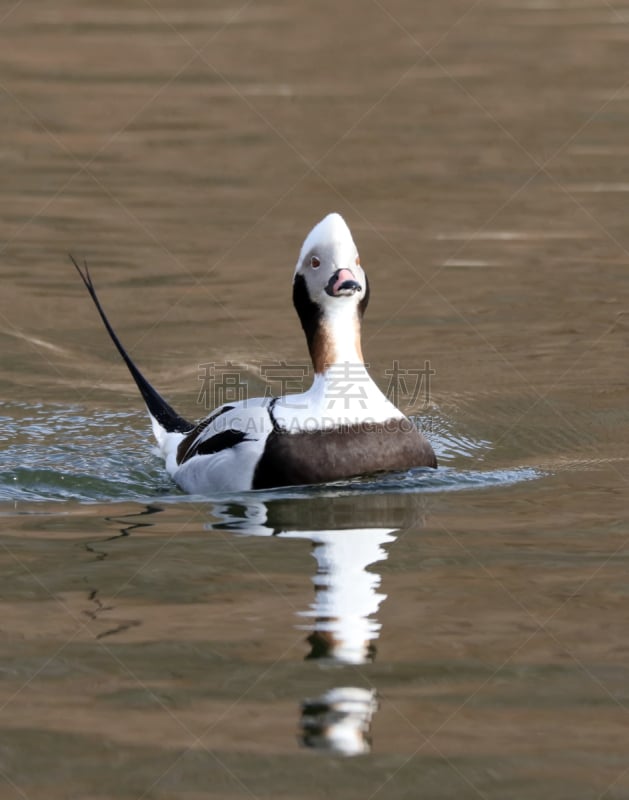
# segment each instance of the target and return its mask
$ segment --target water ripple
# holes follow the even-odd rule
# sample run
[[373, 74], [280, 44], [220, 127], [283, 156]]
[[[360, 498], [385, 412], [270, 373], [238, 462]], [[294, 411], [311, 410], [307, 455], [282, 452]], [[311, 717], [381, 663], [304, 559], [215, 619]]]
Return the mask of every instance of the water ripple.
[[[100, 410], [86, 414], [85, 409], [75, 406], [40, 404], [0, 404], [1, 440], [5, 446], [0, 455], [0, 502], [77, 501], [87, 503], [113, 501], [151, 502], [157, 498], [164, 502], [199, 501], [199, 497], [182, 495], [166, 474], [161, 461], [152, 451], [147, 417], [139, 412], [113, 412]], [[475, 463], [481, 453], [490, 450], [490, 443], [457, 433], [447, 419], [433, 419], [430, 437], [442, 465], [437, 471], [421, 468], [405, 472], [370, 476], [319, 486], [295, 487], [255, 493], [261, 499], [284, 497], [340, 496], [349, 494], [431, 492], [484, 488], [511, 484], [540, 477], [542, 473], [534, 468], [518, 468], [490, 470], [456, 469], [446, 463], [456, 457], [469, 457]]]

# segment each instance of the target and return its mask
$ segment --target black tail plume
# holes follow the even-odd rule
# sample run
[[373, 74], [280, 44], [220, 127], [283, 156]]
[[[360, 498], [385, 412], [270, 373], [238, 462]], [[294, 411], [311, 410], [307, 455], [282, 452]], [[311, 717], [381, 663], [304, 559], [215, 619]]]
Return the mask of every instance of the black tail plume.
[[150, 413], [167, 432], [188, 432], [195, 426], [177, 414], [174, 410], [151, 385], [136, 367], [114, 331], [100, 303], [85, 260], [83, 270], [70, 253], [70, 258], [88, 291], [109, 334], [118, 351], [125, 362], [147, 406]]

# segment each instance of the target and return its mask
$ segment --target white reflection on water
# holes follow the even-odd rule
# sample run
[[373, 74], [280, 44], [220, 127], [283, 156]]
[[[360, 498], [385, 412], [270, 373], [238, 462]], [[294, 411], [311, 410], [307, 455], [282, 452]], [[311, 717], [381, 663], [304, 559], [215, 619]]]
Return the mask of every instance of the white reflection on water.
[[[312, 579], [315, 592], [310, 608], [297, 612], [300, 620], [299, 628], [309, 632], [308, 641], [312, 647], [306, 659], [324, 659], [341, 664], [361, 664], [373, 658], [375, 646], [381, 627], [375, 616], [387, 595], [380, 592], [381, 576], [367, 568], [388, 558], [385, 546], [395, 541], [397, 528], [379, 528], [373, 527], [299, 530], [279, 529], [273, 524], [268, 524], [268, 505], [260, 501], [243, 504], [218, 505], [213, 507], [213, 514], [223, 521], [220, 526], [246, 535], [277, 536], [283, 539], [301, 539], [311, 541], [317, 569]], [[304, 626], [301, 620], [313, 620]]]
[[[303, 539], [311, 542], [317, 567], [313, 580], [314, 598], [308, 609], [298, 611], [298, 628], [309, 632], [310, 651], [304, 658], [320, 660], [322, 665], [334, 664], [338, 666], [361, 665], [375, 657], [375, 644], [382, 627], [375, 616], [387, 595], [381, 592], [381, 575], [368, 568], [387, 559], [387, 546], [395, 542], [399, 527], [346, 527], [319, 529], [296, 530], [273, 519], [268, 510], [272, 503], [257, 502], [215, 505], [212, 512], [220, 521], [216, 527], [246, 535], [276, 536], [282, 539]], [[364, 754], [371, 749], [370, 729], [373, 715], [377, 709], [376, 689], [351, 686], [338, 686], [314, 698], [305, 699], [301, 704], [300, 741], [305, 746], [346, 756]], [[368, 517], [379, 522], [379, 516], [355, 498], [357, 522]], [[351, 525], [351, 514], [342, 513], [338, 515]], [[400, 512], [390, 514], [400, 520]], [[303, 518], [312, 519], [313, 515], [304, 514]], [[343, 498], [344, 504], [349, 509], [347, 498]]]
[[378, 707], [375, 690], [355, 687], [338, 687], [322, 694], [318, 697], [304, 700], [301, 711], [301, 743], [307, 747], [346, 756], [360, 755], [370, 752], [371, 746], [370, 732], [373, 715]]
[[309, 609], [299, 613], [303, 618], [315, 620], [305, 628], [312, 631], [308, 639], [312, 648], [308, 658], [324, 658], [345, 664], [360, 664], [372, 658], [375, 652], [374, 642], [378, 637], [382, 625], [374, 618], [387, 595], [380, 592], [381, 575], [366, 569], [371, 565], [388, 558], [383, 546], [395, 541], [394, 529], [357, 529], [329, 531], [296, 531], [283, 533], [281, 537], [309, 539], [314, 543], [313, 554], [317, 562], [317, 572], [314, 578], [315, 596]]

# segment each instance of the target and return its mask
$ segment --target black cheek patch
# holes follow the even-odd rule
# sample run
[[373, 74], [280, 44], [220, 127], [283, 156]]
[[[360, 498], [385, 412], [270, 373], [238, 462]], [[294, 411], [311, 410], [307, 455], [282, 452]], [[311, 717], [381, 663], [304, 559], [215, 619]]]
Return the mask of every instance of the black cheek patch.
[[364, 274], [365, 280], [365, 291], [364, 296], [360, 302], [358, 308], [359, 314], [361, 318], [364, 314], [368, 305], [370, 296], [370, 288], [368, 278], [365, 272]]
[[321, 325], [322, 311], [319, 305], [311, 300], [308, 291], [305, 278], [299, 274], [295, 276], [293, 288], [293, 301], [295, 309], [298, 315], [305, 334], [310, 352], [312, 352], [315, 335]]

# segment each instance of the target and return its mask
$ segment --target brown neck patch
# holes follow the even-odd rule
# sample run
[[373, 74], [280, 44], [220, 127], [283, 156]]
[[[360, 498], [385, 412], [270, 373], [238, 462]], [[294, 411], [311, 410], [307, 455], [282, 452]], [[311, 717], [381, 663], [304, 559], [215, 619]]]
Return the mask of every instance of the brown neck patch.
[[[338, 359], [332, 336], [326, 326], [321, 307], [310, 299], [304, 276], [296, 275], [293, 287], [293, 301], [305, 334], [315, 373], [322, 374], [330, 364], [337, 363]], [[354, 341], [356, 353], [362, 364], [363, 360], [361, 345], [361, 321], [368, 299], [369, 290], [367, 284], [365, 297], [359, 305], [355, 320], [355, 326]]]
[[[325, 323], [321, 322], [308, 345], [315, 373], [320, 374], [324, 373], [329, 366], [333, 364], [338, 363], [339, 359], [332, 335]], [[354, 345], [357, 358], [359, 363], [364, 363], [361, 346], [361, 338], [360, 321], [356, 317], [355, 322]]]

